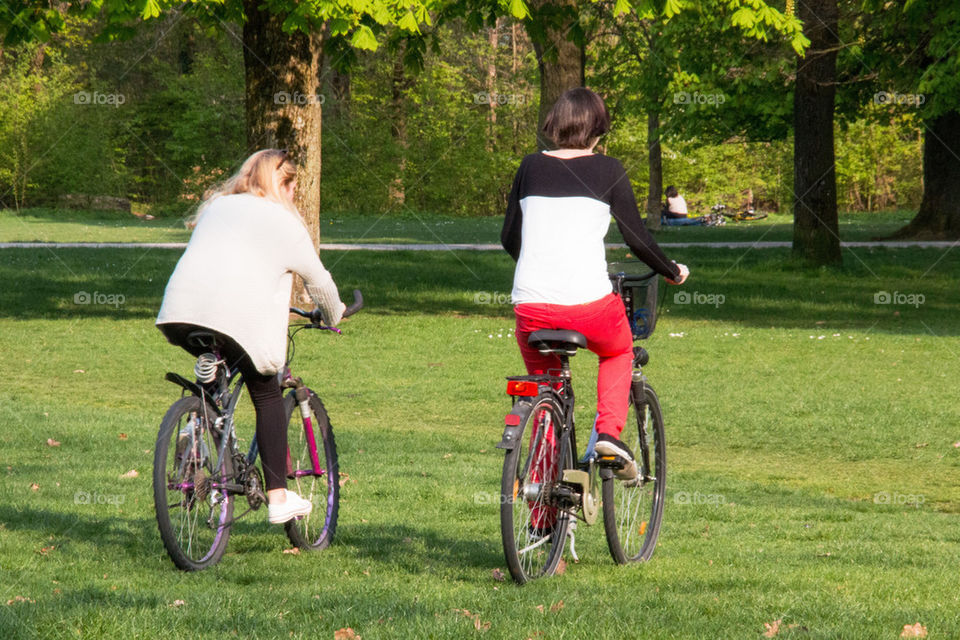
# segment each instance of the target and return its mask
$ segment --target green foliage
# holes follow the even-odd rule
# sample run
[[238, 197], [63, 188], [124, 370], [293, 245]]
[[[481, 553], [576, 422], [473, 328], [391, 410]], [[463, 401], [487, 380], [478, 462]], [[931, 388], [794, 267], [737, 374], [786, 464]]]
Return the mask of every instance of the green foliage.
[[857, 211], [872, 211], [897, 208], [913, 208], [919, 206], [922, 193], [922, 132], [914, 115], [901, 115], [881, 124], [873, 118], [863, 118], [837, 130], [837, 175], [838, 205], [843, 209]]
[[52, 141], [57, 141], [61, 122], [54, 114], [65, 109], [71, 109], [73, 101], [71, 95], [77, 87], [74, 70], [63, 58], [62, 52], [45, 44], [36, 44], [4, 49], [0, 53], [0, 202], [18, 208], [24, 206], [35, 191], [42, 178], [37, 175], [41, 172]]
[[[125, 42], [97, 45], [89, 42], [94, 26], [75, 22], [61, 37], [41, 47], [29, 43], [6, 48], [0, 83], [9, 90], [0, 92], [0, 108], [11, 115], [0, 120], [0, 183], [15, 199], [54, 204], [60, 195], [73, 193], [128, 197], [135, 200], [173, 204], [184, 199], [176, 210], [181, 215], [215, 177], [234, 168], [244, 151], [242, 58], [234, 40], [225, 37], [205, 38], [194, 24], [157, 24]], [[128, 62], [152, 45], [154, 55], [132, 67]], [[43, 60], [38, 70], [31, 70], [37, 59]]]
[[[927, 121], [958, 108], [957, 97], [960, 93], [960, 52], [956, 45], [960, 37], [960, 4], [933, 0], [917, 0], [907, 3], [866, 0], [861, 25], [862, 32], [868, 35], [862, 54], [863, 65], [880, 77], [880, 91], [916, 96], [922, 100], [918, 106], [923, 119]], [[895, 108], [897, 100], [887, 101], [887, 108]]]
[[[513, 72], [513, 34], [522, 34], [522, 30], [501, 25], [496, 50], [491, 50], [486, 29], [481, 35], [467, 30], [462, 22], [450, 21], [436, 31], [443, 50], [426, 52], [423, 71], [413, 76], [406, 70], [402, 86], [395, 85], [396, 61], [401, 52], [385, 49], [361, 55], [358, 65], [350, 75], [351, 89], [349, 105], [338, 105], [330, 94], [324, 131], [324, 180], [322, 208], [326, 211], [432, 211], [458, 215], [502, 215], [514, 172], [522, 156], [533, 151], [537, 104], [529, 41], [518, 38], [517, 71]], [[488, 84], [487, 64], [495, 59], [498, 67], [493, 92]], [[491, 103], [495, 105], [496, 125], [490, 123]], [[394, 130], [402, 123], [405, 139], [400, 139]]]

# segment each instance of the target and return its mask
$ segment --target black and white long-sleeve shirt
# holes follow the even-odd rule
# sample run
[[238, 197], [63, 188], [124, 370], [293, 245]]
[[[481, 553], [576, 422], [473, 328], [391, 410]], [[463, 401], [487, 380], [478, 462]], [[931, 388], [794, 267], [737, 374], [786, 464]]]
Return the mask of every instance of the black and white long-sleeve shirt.
[[633, 254], [663, 276], [673, 279], [679, 277], [679, 269], [662, 251], [647, 230], [639, 213], [631, 185], [622, 164], [614, 158], [596, 154], [564, 159], [537, 152], [524, 157], [514, 179], [501, 236], [503, 247], [517, 261], [512, 296], [512, 303], [548, 303], [566, 305], [584, 304], [597, 300], [613, 291], [608, 277], [604, 242], [612, 215]]

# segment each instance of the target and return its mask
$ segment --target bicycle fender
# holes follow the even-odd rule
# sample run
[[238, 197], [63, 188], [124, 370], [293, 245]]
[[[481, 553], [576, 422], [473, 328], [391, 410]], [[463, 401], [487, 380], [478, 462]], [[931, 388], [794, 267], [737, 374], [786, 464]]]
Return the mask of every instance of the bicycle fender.
[[[203, 391], [200, 386], [175, 373], [169, 372], [165, 376], [166, 380], [180, 386], [197, 397], [203, 398], [208, 396]], [[211, 408], [215, 410], [218, 416], [222, 415], [222, 411], [214, 403], [210, 403]]]
[[511, 410], [506, 416], [504, 420], [505, 427], [501, 441], [496, 446], [496, 448], [507, 450], [511, 450], [515, 448], [519, 442], [523, 427], [524, 418], [529, 411], [531, 406], [530, 402], [521, 400], [516, 402]]

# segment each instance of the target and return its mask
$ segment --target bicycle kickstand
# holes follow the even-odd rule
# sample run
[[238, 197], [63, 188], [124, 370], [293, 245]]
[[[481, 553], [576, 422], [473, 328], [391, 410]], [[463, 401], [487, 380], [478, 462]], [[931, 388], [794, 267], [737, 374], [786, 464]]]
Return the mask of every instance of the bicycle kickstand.
[[576, 552], [575, 547], [575, 533], [577, 525], [577, 519], [572, 519], [567, 530], [567, 536], [570, 542], [569, 546], [571, 555], [575, 563], [579, 563], [579, 558]]

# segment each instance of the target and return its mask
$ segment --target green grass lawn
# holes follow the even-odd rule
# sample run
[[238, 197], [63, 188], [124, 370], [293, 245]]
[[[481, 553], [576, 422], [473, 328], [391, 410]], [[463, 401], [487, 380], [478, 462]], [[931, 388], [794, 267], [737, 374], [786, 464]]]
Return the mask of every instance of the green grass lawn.
[[[288, 540], [260, 511], [237, 523], [221, 564], [200, 574], [182, 574], [166, 558], [153, 517], [150, 477], [153, 445], [161, 416], [179, 392], [162, 378], [165, 371], [190, 372], [192, 359], [166, 343], [151, 325], [178, 251], [106, 250], [0, 250], [0, 425], [0, 638], [328, 638], [346, 626], [367, 640], [382, 638], [761, 638], [766, 625], [782, 619], [779, 638], [898, 638], [904, 624], [922, 623], [933, 639], [960, 636], [956, 568], [960, 550], [960, 404], [955, 381], [960, 376], [959, 253], [934, 250], [861, 250], [846, 252], [843, 270], [806, 270], [789, 262], [787, 251], [694, 250], [671, 252], [694, 271], [688, 286], [667, 289], [647, 372], [664, 405], [668, 446], [668, 497], [660, 543], [651, 563], [617, 568], [606, 550], [602, 527], [579, 528], [580, 564], [568, 563], [565, 574], [523, 586], [494, 580], [493, 570], [504, 570], [497, 509], [487, 498], [498, 490], [502, 453], [495, 448], [509, 404], [502, 379], [523, 369], [515, 343], [509, 338], [511, 261], [501, 253], [328, 252], [323, 255], [344, 293], [362, 288], [368, 309], [343, 323], [344, 335], [300, 335], [296, 368], [324, 399], [334, 426], [345, 482], [336, 540], [320, 554], [284, 555]], [[581, 428], [591, 419], [596, 358], [582, 353], [573, 362]], [[881, 292], [890, 293], [891, 304], [874, 303]]]
[[[0, 210], [0, 242], [23, 241], [68, 242], [186, 242], [190, 237], [180, 218], [165, 217], [147, 221], [126, 213], [43, 209], [27, 209], [18, 214], [11, 210]], [[322, 214], [321, 240], [330, 243], [498, 243], [502, 221], [500, 217], [467, 218], [405, 212], [401, 214], [368, 215], [337, 213]], [[774, 215], [761, 221], [728, 224], [722, 227], [675, 227], [663, 229], [658, 236], [661, 242], [788, 241], [792, 240], [792, 216]], [[845, 241], [868, 240], [889, 235], [907, 223], [913, 216], [913, 212], [845, 213], [840, 220], [840, 237]], [[613, 228], [607, 238], [612, 242], [623, 241]]]

